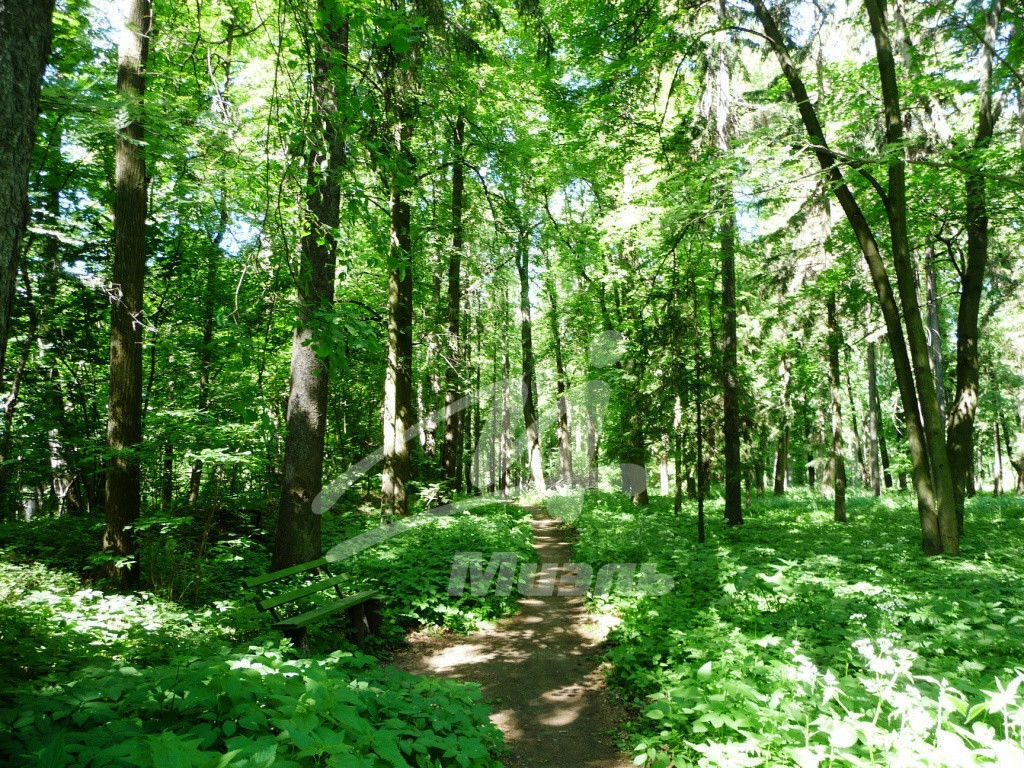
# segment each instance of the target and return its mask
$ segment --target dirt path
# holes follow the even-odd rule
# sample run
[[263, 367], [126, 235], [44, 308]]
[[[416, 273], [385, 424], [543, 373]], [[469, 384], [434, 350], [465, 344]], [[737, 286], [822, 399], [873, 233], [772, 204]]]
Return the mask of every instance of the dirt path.
[[[440, 676], [479, 683], [494, 712], [491, 719], [502, 730], [511, 753], [505, 764], [511, 768], [628, 768], [633, 764], [613, 746], [612, 733], [623, 715], [609, 703], [600, 666], [600, 644], [606, 635], [587, 614], [583, 598], [544, 597], [520, 599], [520, 612], [489, 629], [467, 636], [430, 636], [416, 633], [410, 637], [410, 647], [395, 657], [396, 666], [414, 673]], [[534, 546], [543, 563], [566, 563], [572, 561], [571, 549], [561, 524], [534, 509]]]

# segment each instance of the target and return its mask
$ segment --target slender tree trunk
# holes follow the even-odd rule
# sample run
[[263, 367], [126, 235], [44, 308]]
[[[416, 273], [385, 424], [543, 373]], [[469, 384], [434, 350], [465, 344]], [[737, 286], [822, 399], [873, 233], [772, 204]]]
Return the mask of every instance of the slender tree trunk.
[[694, 390], [696, 453], [696, 486], [695, 490], [697, 502], [697, 543], [702, 543], [706, 540], [704, 503], [706, 492], [707, 475], [705, 467], [703, 420], [703, 403], [704, 399], [703, 384], [701, 332], [697, 293], [695, 284], [690, 284], [693, 295], [694, 365]]
[[962, 275], [956, 334], [957, 338], [956, 393], [949, 417], [947, 434], [955, 498], [955, 511], [959, 532], [963, 532], [964, 498], [974, 494], [974, 426], [979, 393], [978, 319], [988, 258], [988, 216], [985, 177], [979, 173], [982, 164], [981, 155], [991, 142], [996, 118], [992, 98], [993, 53], [996, 48], [998, 31], [1003, 4], [1002, 0], [994, 0], [985, 17], [984, 42], [980, 56], [979, 99], [974, 147], [965, 154], [968, 168], [965, 178], [965, 219], [967, 234], [967, 262]]
[[[873, 341], [868, 343], [867, 352], [868, 406], [867, 448], [868, 454], [868, 467], [870, 486], [873, 494], [876, 498], [881, 495], [881, 476], [879, 464], [879, 451], [881, 444], [881, 412], [877, 381], [876, 344]], [[885, 487], [891, 487], [891, 477], [889, 477]]]
[[[898, 307], [877, 241], [860, 207], [846, 183], [836, 158], [829, 148], [814, 106], [788, 50], [785, 37], [762, 0], [753, 0], [754, 10], [776, 54], [793, 94], [814, 152], [850, 224], [867, 263], [886, 326], [897, 383], [908, 419], [906, 425], [922, 532], [922, 548], [927, 553], [956, 552], [958, 548], [951, 480], [927, 355], [906, 235], [905, 185], [903, 181], [904, 165], [898, 148], [891, 154], [888, 211], [901, 298], [914, 354], [914, 365], [912, 369]], [[874, 0], [867, 0], [886, 106], [887, 143], [894, 144], [902, 132], [891, 49], [880, 10]], [[941, 487], [937, 494], [932, 481], [933, 473]], [[921, 398], [915, 385], [915, 373], [920, 382]]]
[[54, 0], [9, 0], [0, 5], [0, 158], [4, 159], [0, 167], [0, 382], [3, 377], [12, 311], [19, 268], [21, 242], [30, 215], [27, 193], [34, 146], [42, 79], [50, 54]]
[[[732, 171], [730, 167], [732, 148], [732, 87], [726, 36], [723, 32], [716, 35], [713, 54], [714, 66], [709, 69], [706, 89], [712, 97], [716, 149], [723, 167], [723, 177], [717, 185], [717, 195], [721, 212], [718, 229], [722, 277], [721, 332], [723, 411], [723, 433], [725, 468], [725, 518], [728, 526], [743, 524], [741, 483], [742, 479], [739, 401], [739, 383], [737, 365], [736, 276], [735, 268], [736, 218]], [[719, 22], [724, 30], [728, 22], [725, 1], [720, 0], [716, 5]]]
[[780, 382], [780, 423], [774, 472], [773, 492], [775, 496], [784, 495], [787, 483], [789, 456], [789, 445], [790, 429], [788, 413], [788, 407], [789, 398], [788, 391], [791, 374], [791, 361], [783, 358], [778, 367]]
[[318, 7], [319, 38], [316, 43], [312, 88], [315, 120], [307, 156], [306, 231], [302, 239], [298, 283], [298, 316], [292, 342], [290, 392], [287, 407], [283, 478], [271, 569], [279, 569], [318, 558], [321, 553], [321, 515], [313, 512], [312, 503], [322, 490], [324, 449], [328, 403], [328, 364], [318, 353], [316, 315], [333, 307], [336, 248], [335, 234], [340, 220], [340, 174], [345, 162], [345, 141], [343, 129], [337, 122], [338, 100], [345, 95], [348, 51], [348, 22], [339, 18], [325, 0]]
[[413, 263], [411, 228], [410, 182], [415, 164], [411, 146], [414, 113], [412, 92], [415, 78], [415, 52], [410, 52], [405, 60], [399, 60], [389, 48], [386, 76], [389, 111], [390, 150], [392, 165], [390, 169], [390, 233], [389, 262], [392, 266], [388, 281], [387, 358], [384, 392], [384, 465], [382, 475], [383, 512], [387, 515], [400, 517], [408, 514], [408, 486], [412, 470], [410, 450], [404, 434], [413, 425], [412, 386]]
[[1003, 472], [1003, 461], [1000, 443], [1000, 426], [998, 414], [994, 424], [994, 460], [993, 483], [993, 494], [996, 496], [1000, 495]]
[[161, 511], [169, 511], [173, 502], [174, 490], [174, 451], [172, 442], [168, 441], [164, 443], [163, 458], [163, 465], [161, 483]]
[[557, 433], [559, 449], [559, 482], [562, 487], [569, 487], [574, 484], [572, 460], [572, 450], [568, 406], [566, 398], [567, 378], [563, 362], [562, 339], [559, 322], [557, 293], [551, 271], [550, 260], [546, 260], [545, 285], [550, 304], [549, 325], [554, 351], [556, 375]]
[[896, 70], [885, 14], [884, 0], [865, 0], [875, 44], [886, 127], [886, 144], [891, 148], [888, 157], [888, 196], [887, 209], [897, 284], [914, 376], [910, 384], [916, 383], [917, 409], [912, 409], [914, 398], [905, 400], [905, 408], [914, 415], [914, 423], [919, 411], [923, 430], [927, 464], [918, 471], [930, 468], [931, 474], [918, 479], [914, 486], [932, 492], [932, 503], [921, 505], [926, 517], [924, 529], [935, 527], [937, 536], [925, 531], [923, 547], [928, 554], [959, 553], [959, 529], [953, 479], [946, 444], [945, 428], [941, 416], [929, 359], [928, 346], [920, 311], [907, 225], [907, 219], [903, 121]]
[[932, 371], [935, 380], [936, 394], [941, 417], [945, 424], [947, 419], [945, 397], [945, 372], [943, 359], [939, 301], [937, 289], [937, 274], [934, 248], [929, 247], [925, 260], [926, 288], [927, 322], [929, 354]]
[[147, 192], [144, 148], [143, 107], [146, 64], [153, 16], [149, 0], [128, 0], [123, 32], [118, 50], [117, 88], [128, 109], [127, 122], [118, 128], [116, 139], [114, 214], [114, 245], [107, 442], [109, 453], [105, 482], [105, 526], [102, 549], [112, 556], [130, 559], [131, 565], [119, 568], [113, 561], [104, 569], [105, 575], [123, 586], [131, 586], [138, 582], [138, 564], [135, 558], [135, 542], [130, 526], [139, 518], [141, 506], [141, 468], [138, 454], [142, 439], [142, 334], [143, 290], [147, 255], [146, 246]]
[[841, 330], [837, 314], [836, 297], [833, 291], [827, 300], [828, 348], [829, 377], [831, 404], [831, 440], [830, 467], [833, 487], [834, 517], [835, 522], [847, 522], [846, 490], [847, 480], [844, 452], [843, 422], [841, 408], [841, 378], [839, 350], [842, 345]]
[[517, 248], [517, 267], [520, 285], [520, 315], [522, 347], [522, 386], [521, 391], [526, 432], [528, 465], [531, 479], [537, 490], [546, 491], [546, 485], [543, 470], [543, 460], [537, 416], [535, 366], [533, 351], [531, 311], [529, 292], [529, 247], [528, 232], [521, 231]]
[[461, 395], [459, 384], [461, 358], [460, 351], [460, 308], [462, 299], [461, 276], [461, 265], [464, 247], [463, 223], [464, 193], [464, 168], [463, 151], [465, 127], [464, 116], [460, 113], [455, 124], [452, 137], [453, 159], [451, 182], [451, 246], [448, 265], [448, 320], [445, 407], [445, 429], [442, 457], [445, 474], [454, 484], [456, 490], [461, 490], [462, 483], [460, 470], [465, 418], [461, 413], [456, 413], [454, 405]]
[[678, 394], [675, 399], [673, 425], [674, 488], [673, 510], [675, 515], [681, 514], [683, 494], [683, 459], [682, 454], [683, 446], [682, 423], [683, 415], [682, 398]]

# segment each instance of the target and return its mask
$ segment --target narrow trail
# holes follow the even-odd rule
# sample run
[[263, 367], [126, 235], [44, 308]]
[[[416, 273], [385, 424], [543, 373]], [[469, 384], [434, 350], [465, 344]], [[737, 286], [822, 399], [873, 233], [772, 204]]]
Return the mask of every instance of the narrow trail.
[[[603, 680], [600, 645], [606, 634], [588, 615], [583, 597], [555, 597], [521, 598], [519, 612], [490, 628], [468, 636], [432, 636], [416, 633], [409, 638], [410, 646], [395, 657], [396, 666], [414, 673], [480, 683], [485, 698], [493, 708], [492, 721], [502, 730], [511, 753], [504, 763], [510, 768], [628, 768], [633, 764], [613, 746], [613, 732], [624, 715], [610, 703]], [[534, 547], [542, 563], [571, 563], [571, 547], [561, 524], [536, 507], [533, 511]]]

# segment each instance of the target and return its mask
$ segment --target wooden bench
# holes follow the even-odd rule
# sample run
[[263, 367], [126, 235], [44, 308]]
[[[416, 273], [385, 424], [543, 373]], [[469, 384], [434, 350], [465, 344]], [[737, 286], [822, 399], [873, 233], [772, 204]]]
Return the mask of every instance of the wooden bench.
[[[374, 588], [346, 596], [341, 589], [346, 577], [331, 575], [327, 559], [320, 559], [243, 580], [246, 588], [254, 591], [259, 609], [269, 612], [274, 620], [273, 628], [281, 630], [303, 651], [308, 651], [307, 626], [342, 611], [346, 612], [350, 624], [356, 629], [358, 642], [368, 633], [378, 634], [381, 626], [380, 602], [384, 593]], [[291, 616], [288, 606], [321, 593], [332, 593], [331, 601]], [[294, 581], [310, 581], [301, 586], [281, 592], [282, 588]]]

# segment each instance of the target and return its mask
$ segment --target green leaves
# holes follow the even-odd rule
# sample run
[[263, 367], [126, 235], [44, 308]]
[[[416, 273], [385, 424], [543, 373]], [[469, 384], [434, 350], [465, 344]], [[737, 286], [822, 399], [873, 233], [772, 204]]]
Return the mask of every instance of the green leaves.
[[[668, 501], [656, 497], [640, 512], [618, 495], [590, 493], [574, 522], [581, 534], [575, 556], [593, 563], [651, 559], [676, 578], [676, 591], [659, 598], [619, 597], [613, 605], [622, 620], [610, 636], [611, 682], [642, 714], [630, 727], [635, 740], [634, 765], [845, 767], [900, 763], [914, 765], [1015, 765], [1024, 729], [1024, 636], [1015, 617], [1024, 612], [1024, 578], [1015, 544], [1024, 533], [1024, 504], [977, 497], [968, 511], [977, 537], [961, 561], [931, 562], [902, 543], [916, 537], [907, 498], [893, 495], [880, 501], [851, 496], [852, 522], [843, 530], [829, 524], [829, 510], [817, 510], [809, 495], [752, 504], [742, 539], [728, 541], [726, 528], [712, 524], [708, 539], [722, 544], [699, 547], [692, 542], [693, 508], [688, 502], [677, 518]], [[708, 520], [716, 521], [720, 502], [712, 501]]]
[[[323, 765], [360, 766], [367, 768], [423, 768], [440, 765], [442, 756], [468, 768], [499, 768], [492, 756], [501, 744], [500, 734], [488, 720], [477, 689], [448, 681], [420, 679], [379, 665], [373, 658], [337, 652], [321, 659], [291, 659], [283, 649], [266, 644], [223, 657], [179, 658], [173, 665], [145, 668], [131, 688], [120, 685], [121, 671], [117, 666], [83, 669], [72, 682], [54, 681], [43, 697], [34, 692], [19, 693], [15, 709], [0, 711], [0, 751], [27, 766], [67, 765], [72, 754], [77, 766], [136, 766], [148, 768], [273, 768]], [[86, 686], [107, 708], [84, 708], [77, 693]]]

